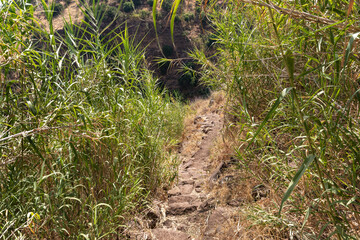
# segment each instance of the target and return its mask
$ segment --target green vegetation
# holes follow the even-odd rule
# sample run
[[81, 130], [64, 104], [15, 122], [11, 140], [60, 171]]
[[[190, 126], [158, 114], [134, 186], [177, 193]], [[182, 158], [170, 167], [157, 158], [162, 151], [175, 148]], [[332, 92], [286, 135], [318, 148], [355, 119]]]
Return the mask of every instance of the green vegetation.
[[[202, 81], [216, 87], [226, 89], [227, 93], [228, 130], [237, 140], [235, 150], [239, 164], [239, 172], [246, 168], [243, 178], [250, 177], [271, 189], [272, 206], [265, 206], [258, 205], [246, 207], [254, 225], [271, 231], [275, 239], [281, 238], [312, 239], [360, 239], [359, 225], [360, 144], [360, 133], [359, 112], [360, 100], [358, 76], [359, 63], [357, 42], [359, 34], [359, 6], [350, 1], [254, 1], [245, 5], [234, 1], [227, 2], [226, 8], [216, 10], [210, 7], [206, 14], [200, 13], [202, 19], [211, 19], [208, 23], [212, 26], [217, 43], [215, 57], [209, 57], [203, 52], [195, 50], [190, 55], [202, 65]], [[210, 2], [208, 6], [216, 5]]]
[[184, 21], [189, 22], [193, 20], [195, 19], [193, 18], [195, 18], [193, 13], [188, 12], [184, 14], [183, 17]]
[[183, 107], [155, 86], [155, 80], [143, 64], [144, 54], [129, 37], [126, 30], [122, 32], [115, 28], [106, 34], [100, 28], [102, 16], [98, 7], [86, 7], [82, 9], [87, 19], [80, 26], [69, 22], [65, 23], [64, 35], [55, 34], [52, 24], [52, 13], [43, 1], [44, 11], [49, 24], [48, 30], [42, 29], [33, 18], [33, 8], [24, 2], [13, 3], [7, 10], [0, 10], [0, 19], [4, 19], [0, 27], [0, 125], [0, 239], [112, 239], [121, 236], [122, 227], [133, 213], [144, 207], [149, 194], [174, 178], [173, 168], [176, 163], [170, 152], [182, 130]]
[[53, 16], [55, 17], [61, 14], [64, 10], [64, 5], [63, 5], [60, 3], [55, 3], [54, 5], [54, 9]]
[[170, 13], [172, 7], [173, 1], [171, 0], [163, 0], [162, 2], [161, 9], [166, 13]]
[[[42, 1], [48, 26], [45, 30], [33, 16], [34, 8], [24, 0], [19, 0], [0, 10], [0, 89], [0, 239], [39, 239], [112, 239], [122, 234], [123, 227], [133, 214], [145, 208], [150, 195], [158, 188], [172, 181], [175, 177], [176, 158], [171, 153], [182, 130], [183, 106], [156, 85], [156, 80], [146, 68], [144, 52], [128, 34], [126, 27], [114, 24], [111, 28], [103, 25], [118, 17], [120, 8], [131, 13], [141, 1], [128, 1], [118, 8], [105, 6], [94, 0], [81, 7], [85, 17], [81, 24], [66, 22], [62, 36], [54, 31], [51, 20], [65, 9], [59, 2], [51, 6]], [[208, 48], [200, 47], [189, 54], [197, 62], [185, 66], [178, 83], [184, 89], [198, 86], [200, 82], [214, 89], [225, 89], [227, 95], [225, 133], [229, 135], [242, 180], [254, 179], [257, 184], [269, 189], [271, 200], [264, 206], [257, 202], [245, 205], [241, 211], [258, 231], [265, 230], [276, 239], [360, 239], [360, 193], [360, 128], [359, 31], [360, 7], [353, 0], [331, 1], [245, 1], [230, 1], [223, 7], [215, 1], [206, 1], [206, 6], [196, 6], [195, 14], [204, 28], [213, 30], [199, 37]], [[171, 34], [179, 17], [175, 16], [181, 1], [164, 0], [162, 4], [163, 16], [171, 12]], [[163, 59], [158, 64], [160, 74], [166, 75], [171, 63]], [[163, 44], [162, 51], [166, 58], [174, 57], [174, 48]], [[189, 23], [196, 17], [191, 13], [185, 13], [182, 18]], [[149, 1], [155, 19], [157, 2]], [[147, 18], [148, 12], [142, 9], [139, 13], [142, 19]], [[207, 95], [210, 88], [206, 87], [201, 90]]]
[[127, 13], [132, 12], [135, 8], [135, 7], [132, 1], [128, 1], [124, 3], [123, 6], [123, 11]]
[[146, 19], [150, 16], [150, 12], [148, 10], [144, 9], [139, 12], [140, 18], [145, 20]]

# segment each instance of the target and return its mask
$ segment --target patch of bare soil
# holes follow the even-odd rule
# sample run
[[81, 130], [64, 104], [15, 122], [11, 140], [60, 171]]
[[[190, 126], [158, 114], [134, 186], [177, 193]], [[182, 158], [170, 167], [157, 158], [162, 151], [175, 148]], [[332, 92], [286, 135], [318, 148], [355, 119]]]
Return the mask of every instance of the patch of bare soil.
[[[205, 99], [195, 101], [191, 106], [197, 111], [185, 120], [184, 139], [179, 154], [182, 161], [179, 167], [178, 182], [167, 193], [166, 200], [155, 200], [152, 205], [152, 210], [148, 211], [143, 217], [134, 223], [128, 231], [129, 239], [177, 240], [194, 239], [208, 240], [213, 239], [240, 239], [243, 230], [239, 225], [239, 210], [245, 201], [254, 201], [243, 197], [248, 196], [249, 188], [239, 189], [237, 185], [231, 186], [236, 180], [235, 175], [230, 175], [232, 166], [236, 164], [236, 160], [230, 156], [228, 149], [219, 149], [222, 133], [224, 117], [223, 109], [224, 101], [223, 95], [217, 94]], [[260, 200], [267, 191], [257, 193]]]

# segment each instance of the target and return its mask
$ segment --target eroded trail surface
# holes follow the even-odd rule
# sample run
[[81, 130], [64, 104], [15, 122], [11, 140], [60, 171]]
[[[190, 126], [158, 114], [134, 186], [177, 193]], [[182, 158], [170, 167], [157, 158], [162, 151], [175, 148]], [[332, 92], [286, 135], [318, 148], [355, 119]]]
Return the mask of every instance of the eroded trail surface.
[[144, 225], [142, 231], [132, 235], [131, 239], [175, 240], [196, 239], [236, 239], [237, 232], [235, 215], [237, 207], [226, 204], [221, 204], [214, 193], [214, 186], [221, 180], [219, 176], [222, 168], [225, 166], [225, 162], [215, 163], [211, 155], [214, 147], [221, 137], [221, 132], [223, 125], [222, 100], [212, 98], [207, 100], [199, 100], [195, 116], [187, 120], [192, 122], [185, 123], [185, 131], [184, 140], [179, 152], [181, 160], [181, 163], [179, 167], [178, 180], [172, 189], [168, 190], [166, 199], [163, 201], [155, 201], [153, 204], [153, 210], [146, 214], [147, 221]]

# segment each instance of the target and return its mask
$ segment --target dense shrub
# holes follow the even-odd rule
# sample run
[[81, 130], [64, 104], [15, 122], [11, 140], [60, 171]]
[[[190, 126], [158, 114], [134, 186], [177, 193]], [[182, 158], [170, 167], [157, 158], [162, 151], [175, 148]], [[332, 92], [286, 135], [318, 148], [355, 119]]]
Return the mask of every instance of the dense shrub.
[[183, 19], [187, 22], [191, 22], [190, 21], [194, 20], [194, 14], [189, 12], [187, 12], [183, 15]]
[[[294, 1], [290, 6], [288, 1], [267, 1], [268, 7], [262, 7], [257, 0], [243, 6], [236, 1], [228, 1], [225, 8], [210, 9], [206, 11], [219, 42], [215, 53], [210, 55], [215, 57], [207, 58], [207, 53], [197, 51], [192, 54], [203, 68], [201, 80], [216, 87], [225, 87], [228, 95], [228, 121], [225, 126], [229, 129], [230, 140], [234, 147], [239, 170], [238, 174], [244, 176], [241, 185], [265, 186], [272, 191], [265, 204], [254, 204], [241, 214], [242, 219], [253, 220], [248, 224], [256, 229], [253, 233], [258, 234], [258, 239], [269, 239], [268, 232], [274, 233], [270, 239], [294, 238], [301, 239], [359, 239], [360, 233], [359, 225], [360, 141], [359, 102], [358, 96], [359, 86], [356, 81], [360, 66], [358, 57], [359, 47], [354, 41], [358, 41], [359, 8], [353, 5], [354, 1], [324, 1], [315, 8], [306, 1]], [[341, 26], [335, 25], [343, 21], [346, 14], [351, 21]], [[201, 12], [200, 21], [207, 23], [205, 13]], [[208, 45], [213, 44], [210, 36]], [[295, 19], [293, 13], [298, 14]]]
[[169, 13], [172, 7], [173, 1], [174, 0], [163, 0], [161, 9], [166, 13]]
[[113, 21], [115, 17], [116, 17], [118, 13], [119, 14], [118, 8], [113, 6], [108, 6], [107, 4], [104, 10], [104, 14], [103, 21], [108, 22], [109, 22]]
[[200, 22], [201, 20], [202, 25], [207, 25], [208, 21], [206, 13], [203, 11], [201, 11], [199, 16]]
[[139, 13], [141, 19], [146, 19], [150, 16], [150, 12], [148, 10], [144, 9], [142, 9]]
[[[64, 37], [44, 31], [32, 17], [33, 10], [28, 6], [19, 9], [13, 2], [12, 7], [15, 11], [0, 10], [0, 34], [0, 52], [15, 56], [17, 60], [5, 61], [0, 58], [1, 66], [0, 78], [6, 81], [6, 90], [0, 92], [0, 239], [126, 239], [119, 227], [127, 223], [135, 212], [144, 209], [149, 196], [158, 188], [175, 178], [174, 170], [176, 161], [169, 151], [175, 148], [176, 140], [182, 131], [182, 105], [159, 89], [143, 61], [144, 55], [128, 36], [126, 29], [110, 42], [101, 37], [102, 26], [89, 24], [85, 29], [77, 25], [68, 25], [64, 30]], [[88, 6], [83, 11], [85, 15], [100, 15]], [[41, 47], [37, 43], [36, 33], [41, 33]], [[87, 33], [82, 35], [81, 28]], [[20, 89], [15, 92], [10, 89]]]
[[132, 12], [134, 9], [134, 5], [132, 1], [128, 1], [130, 2], [125, 2], [123, 5], [123, 11], [127, 13]]

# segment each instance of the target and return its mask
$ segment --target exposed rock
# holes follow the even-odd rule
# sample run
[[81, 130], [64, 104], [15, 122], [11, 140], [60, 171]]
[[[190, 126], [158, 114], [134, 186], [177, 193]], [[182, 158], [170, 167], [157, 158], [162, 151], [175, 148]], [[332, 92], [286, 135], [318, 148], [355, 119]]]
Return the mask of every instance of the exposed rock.
[[186, 202], [190, 203], [194, 201], [196, 198], [196, 196], [190, 195], [180, 195], [178, 196], [173, 196], [169, 198], [168, 199], [168, 203], [170, 204], [182, 202]]
[[177, 230], [184, 232], [186, 232], [186, 225], [182, 224], [181, 224], [177, 226]]
[[177, 186], [175, 186], [175, 187], [168, 191], [168, 195], [169, 197], [174, 196], [176, 196], [181, 194], [181, 191], [179, 187]]
[[194, 180], [190, 179], [185, 179], [187, 180], [184, 180], [180, 182], [179, 181], [179, 185], [194, 184]]
[[166, 212], [170, 215], [182, 215], [191, 212], [195, 211], [197, 209], [197, 205], [195, 204], [191, 204], [187, 202], [179, 202], [181, 203], [176, 202], [176, 203], [169, 204], [169, 205]]
[[221, 231], [224, 225], [224, 223], [226, 223], [228, 218], [224, 215], [221, 213], [221, 209], [216, 209], [218, 210], [214, 210], [210, 216], [207, 223], [207, 226], [204, 232], [204, 236], [211, 236]]
[[183, 167], [185, 170], [190, 167], [193, 166], [194, 162], [192, 160], [188, 161], [187, 163], [185, 163]]
[[230, 206], [234, 207], [238, 207], [242, 205], [244, 201], [243, 199], [231, 199], [227, 201], [227, 204]]
[[209, 210], [215, 207], [215, 202], [216, 204], [215, 198], [211, 198], [207, 200], [202, 203], [201, 204], [198, 209], [199, 212], [204, 212]]
[[154, 229], [153, 231], [152, 229], [153, 240], [185, 240], [190, 239], [190, 236], [183, 232], [177, 231], [178, 230], [162, 229]]
[[211, 181], [216, 181], [219, 177], [222, 169], [226, 167], [226, 165], [224, 161], [222, 161], [215, 170], [212, 174], [209, 179]]
[[194, 187], [193, 184], [188, 184], [184, 185], [180, 185], [179, 188], [181, 194], [186, 195], [184, 194], [189, 194], [193, 191]]
[[163, 222], [163, 226], [168, 227], [166, 228], [171, 228], [173, 224], [173, 221], [172, 221], [168, 219]]
[[265, 185], [261, 184], [256, 186], [252, 189], [252, 196], [256, 202], [262, 198], [264, 198], [268, 196], [270, 192], [270, 191]]

